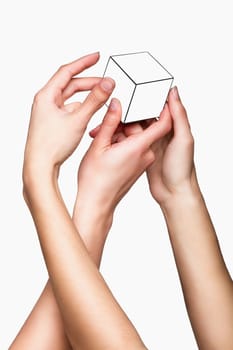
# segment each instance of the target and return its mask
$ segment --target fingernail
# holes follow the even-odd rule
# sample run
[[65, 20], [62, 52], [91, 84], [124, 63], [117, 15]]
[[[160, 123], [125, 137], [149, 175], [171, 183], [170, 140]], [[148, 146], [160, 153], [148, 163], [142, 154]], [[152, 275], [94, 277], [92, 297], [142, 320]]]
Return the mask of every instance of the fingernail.
[[113, 98], [110, 103], [109, 108], [110, 111], [116, 111], [118, 107], [118, 105], [117, 100], [114, 98]]
[[180, 98], [177, 86], [174, 86], [172, 89], [172, 91], [173, 95], [176, 100], [180, 100]]
[[101, 88], [105, 91], [107, 92], [111, 92], [113, 89], [115, 85], [114, 80], [110, 78], [103, 78], [100, 84]]
[[88, 56], [97, 55], [98, 54], [99, 56], [100, 52], [98, 51], [94, 52], [92, 52], [87, 54]]

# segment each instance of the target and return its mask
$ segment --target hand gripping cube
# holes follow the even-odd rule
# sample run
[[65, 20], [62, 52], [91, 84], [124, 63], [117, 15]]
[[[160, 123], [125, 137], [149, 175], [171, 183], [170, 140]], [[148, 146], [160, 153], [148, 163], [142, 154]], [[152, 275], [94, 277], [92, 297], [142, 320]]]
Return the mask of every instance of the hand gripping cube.
[[105, 70], [104, 75], [113, 78], [116, 84], [113, 96], [119, 99], [122, 106], [122, 122], [126, 123], [146, 119], [154, 118], [159, 116], [163, 108], [173, 81], [173, 76], [148, 52], [139, 52], [137, 53], [116, 55], [110, 56]]

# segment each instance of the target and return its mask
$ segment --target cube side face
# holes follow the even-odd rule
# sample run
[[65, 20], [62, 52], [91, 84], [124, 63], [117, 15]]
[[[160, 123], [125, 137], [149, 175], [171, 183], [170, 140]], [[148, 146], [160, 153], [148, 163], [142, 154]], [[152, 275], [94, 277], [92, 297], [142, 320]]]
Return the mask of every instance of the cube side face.
[[136, 89], [125, 121], [126, 123], [135, 121], [140, 120], [153, 118], [159, 116], [163, 108], [167, 98], [173, 79], [172, 78], [166, 80], [154, 82], [152, 83], [140, 84], [136, 86]]
[[[135, 85], [119, 66], [115, 63], [113, 59], [110, 57], [104, 76], [109, 77], [110, 77], [115, 81], [116, 85], [111, 97], [115, 97], [120, 100], [122, 108], [122, 121], [124, 122], [126, 116], [130, 105], [134, 90], [135, 90]], [[110, 104], [108, 100], [107, 105]]]

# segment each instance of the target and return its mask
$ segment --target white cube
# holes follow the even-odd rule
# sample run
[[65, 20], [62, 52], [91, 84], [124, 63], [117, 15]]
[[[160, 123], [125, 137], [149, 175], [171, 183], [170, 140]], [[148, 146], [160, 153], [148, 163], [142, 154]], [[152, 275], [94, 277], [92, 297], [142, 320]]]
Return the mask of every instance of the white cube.
[[122, 107], [122, 122], [126, 123], [158, 117], [163, 109], [165, 103], [174, 78], [149, 52], [140, 52], [136, 53], [124, 54], [110, 56], [103, 76], [112, 77], [117, 85], [112, 95], [120, 100]]

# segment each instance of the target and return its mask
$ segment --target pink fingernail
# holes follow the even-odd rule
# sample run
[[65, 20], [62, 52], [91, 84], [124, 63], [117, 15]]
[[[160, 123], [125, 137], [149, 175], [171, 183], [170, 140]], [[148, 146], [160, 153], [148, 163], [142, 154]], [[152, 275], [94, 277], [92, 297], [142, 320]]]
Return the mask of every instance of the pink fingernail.
[[107, 92], [111, 92], [113, 89], [115, 85], [115, 83], [113, 79], [109, 78], [103, 78], [100, 84], [100, 85], [103, 90]]
[[172, 92], [174, 97], [175, 97], [176, 100], [180, 100], [180, 98], [177, 86], [176, 86], [172, 88]]
[[109, 110], [114, 111], [116, 111], [118, 107], [118, 104], [116, 99], [114, 98], [113, 98], [110, 103], [109, 108]]

